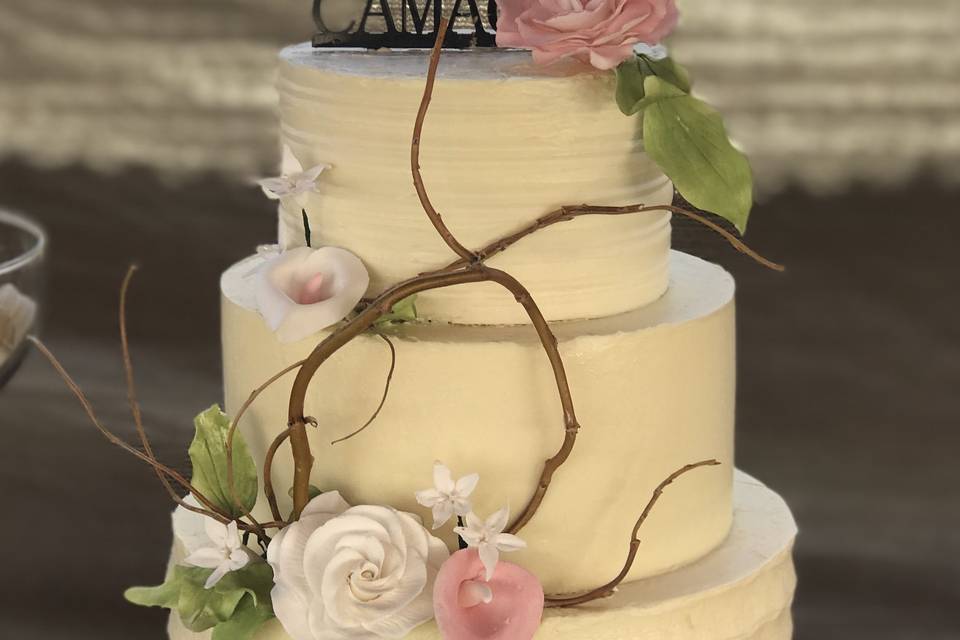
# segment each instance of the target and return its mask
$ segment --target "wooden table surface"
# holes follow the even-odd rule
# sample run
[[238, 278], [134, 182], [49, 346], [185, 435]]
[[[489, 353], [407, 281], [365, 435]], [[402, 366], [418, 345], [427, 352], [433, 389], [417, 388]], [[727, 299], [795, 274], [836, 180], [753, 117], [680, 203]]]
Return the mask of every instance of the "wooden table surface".
[[[796, 556], [800, 582], [796, 603], [797, 638], [859, 640], [960, 639], [960, 333], [960, 270], [955, 261], [960, 219], [955, 212], [959, 194], [916, 180], [900, 191], [859, 191], [822, 199], [788, 191], [761, 204], [751, 224], [750, 243], [790, 267], [784, 276], [762, 270], [682, 222], [677, 224], [676, 245], [730, 267], [738, 279], [739, 364], [738, 465], [779, 490], [793, 507], [801, 529]], [[48, 226], [53, 240], [46, 339], [89, 393], [105, 421], [130, 438], [116, 335], [116, 292], [128, 262], [143, 266], [132, 293], [130, 320], [142, 398], [150, 433], [160, 456], [185, 470], [192, 415], [221, 397], [217, 281], [221, 269], [273, 234], [273, 211], [254, 189], [210, 177], [169, 185], [138, 169], [103, 177], [77, 168], [41, 172], [10, 161], [0, 165], [0, 205], [26, 209]], [[105, 444], [46, 364], [32, 356], [10, 386], [0, 392], [0, 485], [5, 500], [0, 601], [1, 636], [23, 640], [163, 638], [163, 614], [127, 605], [120, 596], [126, 586], [160, 580], [170, 540], [167, 499], [148, 469]]]

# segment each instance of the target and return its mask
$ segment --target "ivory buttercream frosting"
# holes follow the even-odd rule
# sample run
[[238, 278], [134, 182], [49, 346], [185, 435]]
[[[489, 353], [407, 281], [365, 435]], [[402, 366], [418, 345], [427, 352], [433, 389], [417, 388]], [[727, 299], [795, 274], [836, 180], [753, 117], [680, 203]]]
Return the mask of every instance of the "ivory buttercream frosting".
[[[253, 519], [215, 523], [218, 543], [197, 560], [177, 523], [169, 580], [160, 587], [132, 590], [131, 600], [178, 609], [167, 627], [172, 640], [221, 639], [241, 628], [243, 640], [532, 640], [788, 640], [792, 635], [793, 541], [797, 531], [788, 508], [773, 491], [735, 469], [734, 434], [736, 381], [734, 280], [723, 268], [670, 248], [674, 183], [685, 197], [719, 203], [718, 215], [742, 230], [750, 207], [750, 167], [726, 137], [713, 111], [690, 94], [689, 79], [660, 46], [654, 58], [631, 54], [638, 32], [676, 23], [673, 0], [650, 0], [658, 15], [609, 3], [618, 20], [604, 20], [604, 5], [537, 5], [565, 28], [562, 46], [550, 48], [528, 24], [534, 13], [518, 13], [516, 43], [557, 59], [549, 66], [534, 65], [529, 50], [445, 51], [433, 86], [423, 97], [430, 55], [425, 50], [286, 48], [281, 54], [278, 87], [284, 161], [278, 176], [259, 181], [267, 196], [279, 201], [279, 242], [230, 267], [221, 278], [225, 413], [214, 407], [197, 419], [198, 436], [207, 446], [199, 463], [231, 513], [252, 509]], [[212, 566], [223, 592], [198, 591], [203, 566]], [[626, 56], [631, 62], [618, 77], [581, 64], [610, 69]], [[231, 416], [240, 414], [232, 446], [225, 446]], [[689, 169], [705, 162], [716, 170], [703, 178]], [[227, 451], [240, 454], [223, 476]], [[590, 42], [580, 38], [581, 24], [590, 24]], [[603, 31], [619, 24], [616, 43]], [[236, 549], [243, 539], [251, 562]]]
[[[640, 637], [661, 640], [790, 640], [793, 627], [790, 607], [796, 585], [796, 576], [791, 556], [796, 526], [788, 508], [781, 498], [761, 483], [739, 471], [734, 486], [734, 518], [730, 533], [719, 547], [698, 561], [673, 572], [623, 586], [615, 596], [582, 607], [547, 610], [535, 638], [539, 640], [633, 640]], [[207, 640], [211, 635], [187, 632], [174, 614], [168, 628], [171, 640]], [[280, 623], [272, 620], [256, 634], [255, 640], [289, 640]], [[439, 640], [441, 636], [432, 621], [418, 627], [405, 637], [409, 640]], [[179, 544], [175, 545], [174, 561], [183, 553]]]
[[[583, 427], [574, 454], [557, 475], [541, 510], [523, 531], [530, 548], [511, 558], [536, 572], [548, 593], [572, 592], [604, 583], [622, 567], [628, 535], [645, 498], [669, 472], [687, 462], [714, 457], [724, 463], [679, 482], [644, 528], [644, 547], [630, 575], [638, 578], [663, 572], [702, 556], [722, 541], [730, 526], [735, 384], [733, 280], [723, 269], [676, 251], [671, 258], [671, 287], [658, 301], [628, 313], [592, 320], [558, 323], [555, 327]], [[394, 340], [398, 358], [389, 396], [377, 420], [364, 432], [341, 444], [330, 444], [363, 424], [379, 403], [391, 358], [383, 340], [373, 335], [359, 337], [319, 371], [308, 396], [306, 410], [321, 425], [309, 433], [316, 462], [312, 482], [319, 487], [338, 487], [351, 504], [387, 504], [428, 517], [430, 512], [416, 503], [413, 494], [428, 482], [425, 473], [438, 458], [454, 468], [479, 473], [487, 486], [474, 497], [478, 513], [492, 513], [505, 501], [517, 510], [531, 498], [544, 460], [558, 449], [565, 433], [547, 360], [530, 326], [458, 326], [434, 323], [406, 326]], [[286, 366], [307, 356], [323, 335], [288, 344], [281, 343], [257, 314], [237, 304], [248, 265], [242, 262], [224, 275], [222, 288], [238, 297], [223, 297], [223, 348], [227, 412], [235, 413], [253, 390]], [[271, 386], [253, 403], [239, 424], [257, 461], [285, 425], [292, 377]], [[289, 456], [278, 456], [272, 472], [276, 486], [290, 486], [294, 467]], [[455, 549], [451, 522], [438, 532]], [[282, 511], [290, 506], [289, 497], [280, 495]]]
[[[563, 205], [669, 204], [674, 196], [671, 183], [644, 153], [637, 122], [620, 114], [613, 100], [613, 78], [573, 66], [535, 67], [523, 51], [474, 51], [446, 53], [423, 137], [422, 169], [432, 200], [450, 228], [465, 245], [478, 248]], [[413, 123], [421, 97], [428, 56], [426, 51], [384, 52], [314, 50], [300, 44], [281, 53], [279, 84], [282, 139], [304, 166], [329, 164], [315, 192], [308, 195], [305, 206], [315, 238], [325, 244], [348, 248], [362, 259], [371, 273], [371, 293], [378, 293], [392, 283], [451, 262], [450, 252], [428, 222], [411, 183], [409, 157]], [[527, 286], [550, 321], [600, 317], [629, 311], [655, 300], [667, 289], [671, 214], [658, 212], [629, 216], [580, 219], [555, 226], [523, 241], [522, 249], [491, 258], [489, 265], [509, 271]], [[522, 310], [494, 284], [434, 291], [421, 295], [419, 305], [423, 317], [468, 324], [506, 324], [527, 322]], [[281, 208], [281, 245], [303, 242], [302, 211]]]

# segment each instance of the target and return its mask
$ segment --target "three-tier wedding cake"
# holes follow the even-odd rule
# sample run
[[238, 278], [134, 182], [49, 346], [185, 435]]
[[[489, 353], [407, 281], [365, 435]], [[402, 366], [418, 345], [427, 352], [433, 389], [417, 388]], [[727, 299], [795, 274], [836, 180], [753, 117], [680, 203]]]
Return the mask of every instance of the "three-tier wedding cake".
[[[175, 547], [164, 586], [129, 590], [133, 602], [171, 608], [170, 638], [305, 640], [389, 638], [608, 640], [782, 640], [791, 636], [793, 518], [781, 498], [734, 466], [735, 370], [734, 281], [723, 268], [671, 249], [671, 216], [685, 215], [703, 222], [749, 254], [729, 228], [744, 229], [751, 202], [750, 167], [728, 139], [718, 114], [692, 94], [688, 73], [659, 44], [677, 23], [674, 0], [503, 0], [492, 6], [370, 2], [350, 32], [329, 30], [317, 1], [318, 40], [282, 50], [278, 80], [284, 161], [280, 176], [260, 181], [267, 195], [279, 201], [279, 241], [226, 270], [221, 281], [226, 414], [215, 407], [198, 416], [189, 494], [174, 514]], [[728, 221], [672, 206], [676, 188], [685, 200]], [[446, 32], [445, 10], [462, 30]], [[153, 458], [162, 477], [178, 481]]]

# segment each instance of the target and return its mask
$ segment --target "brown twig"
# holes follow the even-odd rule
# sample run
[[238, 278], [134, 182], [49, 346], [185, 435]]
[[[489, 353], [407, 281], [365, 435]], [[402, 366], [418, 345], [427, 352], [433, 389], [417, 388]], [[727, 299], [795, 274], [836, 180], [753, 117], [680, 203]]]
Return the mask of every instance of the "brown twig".
[[[130, 265], [121, 285], [119, 307], [119, 326], [123, 364], [125, 373], [128, 402], [137, 432], [146, 455], [156, 460], [155, 455], [143, 424], [141, 408], [137, 398], [135, 381], [129, 345], [126, 317], [127, 298], [132, 279], [137, 269], [136, 265]], [[182, 501], [165, 474], [158, 469], [154, 469], [158, 478], [172, 499], [178, 503]]]
[[[253, 516], [240, 503], [236, 490], [233, 460], [233, 444], [237, 428], [241, 419], [252, 404], [265, 390], [284, 376], [300, 367], [304, 361], [299, 361], [285, 368], [272, 376], [251, 393], [242, 405], [232, 420], [226, 437], [226, 452], [227, 458], [226, 465], [228, 486], [235, 505], [246, 513], [243, 514], [255, 522]], [[278, 509], [274, 508], [275, 500], [270, 503], [273, 520], [282, 522], [282, 517]]]
[[[487, 267], [478, 263], [466, 269], [413, 278], [387, 290], [352, 319], [324, 339], [305, 360], [294, 381], [291, 394], [289, 410], [292, 446], [295, 459], [293, 519], [297, 518], [309, 499], [309, 475], [313, 460], [306, 439], [304, 407], [307, 390], [314, 375], [326, 360], [354, 338], [371, 327], [376, 320], [404, 298], [424, 291], [470, 283], [493, 282], [507, 289], [526, 310], [548, 356], [554, 375], [563, 409], [565, 433], [563, 445], [556, 455], [547, 461], [533, 497], [518, 519], [520, 526], [529, 521], [541, 503], [555, 471], [570, 455], [580, 426], [577, 421], [562, 359], [559, 353], [555, 336], [530, 294], [517, 280], [505, 272]], [[298, 431], [302, 434], [300, 443], [296, 440]], [[510, 530], [514, 532], [520, 529], [515, 525]]]
[[[562, 358], [559, 352], [556, 338], [532, 297], [520, 282], [505, 272], [487, 267], [484, 263], [485, 259], [504, 250], [524, 237], [550, 225], [584, 215], [619, 215], [654, 209], [640, 205], [621, 207], [596, 207], [588, 205], [564, 208], [542, 217], [526, 228], [491, 244], [479, 253], [471, 252], [455, 238], [431, 203], [424, 186], [419, 164], [420, 138], [432, 95], [442, 48], [442, 38], [438, 38], [432, 50], [423, 96], [415, 125], [411, 148], [411, 171], [419, 199], [430, 222], [458, 259], [443, 269], [422, 274], [390, 287], [316, 346], [303, 363], [292, 386], [289, 407], [289, 432], [294, 461], [293, 511], [291, 518], [296, 519], [309, 500], [309, 478], [313, 463], [305, 426], [307, 421], [303, 414], [306, 395], [311, 381], [319, 368], [336, 352], [355, 337], [370, 328], [377, 319], [391, 310], [394, 304], [408, 296], [430, 290], [479, 282], [494, 282], [511, 292], [527, 313], [551, 364], [563, 411], [565, 436], [558, 452], [546, 461], [536, 488], [528, 504], [508, 531], [514, 534], [528, 523], [540, 507], [556, 471], [571, 455], [580, 426], [577, 421]], [[765, 265], [778, 270], [782, 268], [752, 251], [735, 236], [713, 222], [686, 210], [664, 206], [658, 208], [690, 217], [717, 231], [735, 247]], [[445, 19], [438, 29], [444, 33], [448, 23]]]
[[[141, 408], [137, 398], [134, 372], [130, 351], [126, 317], [127, 301], [130, 285], [133, 277], [137, 270], [136, 265], [130, 265], [121, 286], [119, 308], [119, 321], [122, 356], [125, 374], [128, 400], [136, 429], [146, 454], [153, 459], [157, 460], [143, 424]], [[182, 501], [163, 472], [155, 468], [156, 474], [172, 499], [178, 504], [187, 508], [191, 507]], [[248, 517], [253, 530], [260, 539], [265, 541], [270, 540], [263, 527], [248, 511], [239, 517]], [[228, 476], [234, 500], [238, 507], [242, 508], [236, 495], [235, 488], [230, 477], [232, 470], [232, 457], [228, 438]]]
[[335, 445], [348, 440], [358, 435], [367, 429], [377, 418], [380, 414], [388, 397], [396, 366], [397, 356], [396, 348], [391, 340], [385, 334], [379, 333], [377, 334], [385, 341], [389, 348], [391, 361], [384, 388], [383, 394], [379, 404], [372, 416], [362, 426], [351, 433], [338, 439], [332, 441], [330, 445]]
[[[234, 519], [224, 513], [203, 494], [194, 487], [183, 475], [160, 462], [155, 458], [140, 451], [114, 434], [100, 421], [85, 394], [59, 361], [40, 339], [35, 336], [26, 337], [48, 361], [77, 399], [91, 422], [109, 442], [151, 466], [155, 470], [178, 484], [184, 489], [195, 496], [205, 508], [201, 508], [188, 504], [175, 493], [171, 496], [177, 504], [190, 511], [210, 517], [225, 524]], [[238, 522], [238, 527], [246, 532], [254, 530], [248, 523]]]
[[[555, 224], [573, 220], [579, 217], [591, 215], [621, 215], [660, 211], [669, 212], [684, 216], [701, 224], [721, 235], [732, 247], [765, 267], [781, 272], [785, 267], [764, 257], [752, 249], [741, 239], [715, 222], [698, 213], [669, 205], [650, 205], [638, 204], [619, 207], [611, 207], [582, 204], [584, 205], [562, 207], [540, 217], [532, 223], [516, 232], [492, 242], [475, 252], [475, 259], [484, 261], [506, 250], [517, 242], [530, 235]], [[431, 273], [435, 273], [466, 267], [471, 260], [460, 258], [441, 269]]]
[[391, 310], [394, 304], [407, 297], [424, 291], [472, 282], [481, 282], [487, 278], [480, 271], [473, 269], [413, 278], [395, 285], [383, 293], [348, 322], [339, 327], [319, 344], [304, 361], [293, 383], [288, 410], [291, 447], [293, 451], [294, 463], [293, 509], [291, 520], [297, 519], [309, 500], [309, 480], [313, 459], [306, 433], [306, 419], [304, 415], [305, 398], [312, 378], [326, 360], [354, 338], [370, 328], [377, 319]]
[[[316, 371], [332, 354], [369, 327], [403, 298], [428, 290], [476, 282], [493, 282], [510, 291], [526, 311], [546, 353], [553, 371], [563, 412], [565, 436], [561, 447], [556, 454], [545, 462], [541, 477], [530, 501], [509, 531], [516, 532], [530, 520], [539, 508], [556, 471], [571, 454], [580, 426], [577, 420], [562, 358], [559, 353], [557, 340], [540, 310], [527, 289], [508, 273], [487, 267], [457, 241], [432, 206], [424, 188], [418, 162], [420, 135], [430, 102], [442, 49], [442, 38], [438, 38], [432, 51], [424, 92], [414, 129], [411, 154], [411, 171], [424, 211], [438, 233], [458, 256], [473, 262], [465, 268], [448, 270], [437, 274], [418, 276], [394, 286], [383, 293], [351, 320], [321, 342], [308, 357], [298, 373], [292, 388], [289, 410], [290, 439], [294, 457], [294, 507], [291, 518], [296, 520], [309, 499], [309, 477], [313, 463], [305, 428], [304, 407], [307, 390]], [[444, 34], [447, 24], [444, 19], [438, 31]]]
[[712, 459], [686, 465], [671, 474], [657, 486], [647, 504], [636, 522], [632, 531], [628, 555], [623, 568], [615, 578], [606, 584], [583, 594], [565, 597], [546, 597], [545, 602], [545, 607], [568, 607], [607, 597], [613, 594], [618, 586], [625, 580], [635, 561], [641, 542], [638, 536], [641, 528], [647, 519], [666, 487], [673, 483], [679, 477], [698, 468], [719, 465], [719, 461]]
[[[712, 220], [694, 211], [678, 207], [664, 205], [662, 209], [681, 215], [697, 222], [711, 229], [724, 238], [733, 248], [749, 257], [758, 263], [772, 270], [780, 272], [785, 270], [784, 266], [769, 260], [752, 249], [734, 234]], [[574, 217], [582, 215], [616, 215], [629, 214], [637, 212], [637, 207], [643, 205], [630, 205], [622, 207], [610, 207], [590, 205], [582, 205], [567, 208], [568, 213]]]
[[580, 427], [575, 412], [574, 405], [562, 357], [559, 352], [558, 343], [544, 316], [529, 293], [520, 282], [505, 272], [482, 266], [482, 270], [490, 275], [490, 280], [499, 284], [513, 293], [518, 303], [523, 306], [537, 333], [552, 368], [563, 414], [564, 430], [564, 438], [561, 446], [555, 455], [545, 461], [537, 486], [527, 505], [507, 531], [514, 534], [526, 525], [538, 510], [549, 488], [554, 474], [569, 457], [572, 452]]
[[263, 479], [264, 493], [266, 497], [272, 513], [275, 520], [282, 521], [282, 518], [273, 485], [272, 476], [272, 468], [274, 459], [279, 448], [290, 436], [290, 428], [288, 427], [275, 438], [266, 452], [263, 470]]
[[433, 206], [426, 191], [421, 173], [420, 162], [420, 145], [424, 122], [431, 101], [440, 55], [449, 24], [449, 18], [443, 17], [436, 30], [437, 34], [430, 59], [426, 83], [414, 128], [411, 146], [411, 163], [414, 185], [418, 196], [424, 210], [439, 233], [448, 246], [459, 256], [468, 261], [473, 260], [474, 254], [458, 241], [449, 230], [443, 221], [441, 215]]

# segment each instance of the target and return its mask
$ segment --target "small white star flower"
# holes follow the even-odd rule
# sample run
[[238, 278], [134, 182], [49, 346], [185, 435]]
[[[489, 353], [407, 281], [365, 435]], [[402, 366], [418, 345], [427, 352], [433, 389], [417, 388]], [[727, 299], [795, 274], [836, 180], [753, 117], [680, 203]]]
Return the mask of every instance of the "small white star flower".
[[434, 465], [433, 475], [434, 483], [434, 488], [416, 492], [416, 499], [419, 504], [425, 507], [431, 508], [433, 516], [433, 529], [437, 529], [445, 523], [453, 516], [464, 516], [471, 512], [472, 507], [469, 497], [476, 487], [479, 480], [479, 475], [474, 473], [453, 481], [451, 470], [438, 460]]
[[465, 520], [465, 526], [454, 528], [454, 532], [458, 534], [467, 544], [471, 548], [477, 548], [485, 570], [485, 579], [489, 581], [493, 576], [500, 552], [510, 552], [526, 548], [526, 543], [517, 536], [503, 532], [507, 525], [509, 518], [509, 508], [504, 507], [490, 516], [485, 521], [472, 512], [467, 514]]
[[233, 521], [226, 525], [208, 517], [204, 517], [204, 530], [211, 546], [204, 546], [197, 549], [184, 559], [185, 563], [197, 567], [213, 569], [213, 573], [209, 577], [205, 584], [205, 589], [211, 589], [229, 572], [241, 569], [247, 565], [252, 559], [252, 553], [241, 541], [238, 530], [237, 523]]
[[267, 197], [273, 200], [293, 200], [300, 209], [305, 205], [305, 195], [317, 191], [317, 181], [324, 170], [329, 169], [329, 165], [321, 164], [305, 169], [289, 148], [285, 147], [282, 173], [281, 177], [272, 177], [259, 180], [257, 182]]

